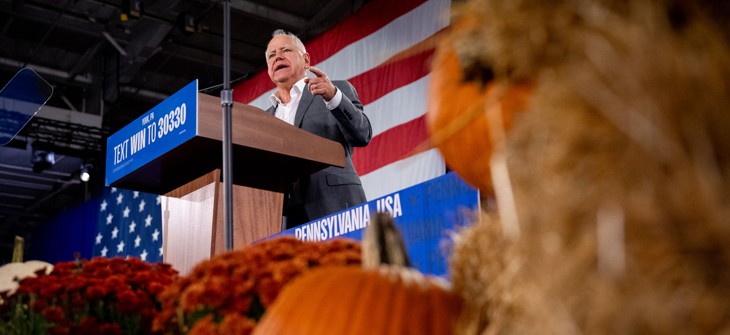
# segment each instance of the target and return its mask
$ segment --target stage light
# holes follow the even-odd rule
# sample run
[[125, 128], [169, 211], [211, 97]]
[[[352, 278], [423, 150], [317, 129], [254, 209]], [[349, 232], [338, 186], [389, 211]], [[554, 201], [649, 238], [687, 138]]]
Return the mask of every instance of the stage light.
[[50, 151], [38, 150], [33, 149], [33, 155], [31, 159], [32, 167], [32, 172], [39, 173], [46, 169], [51, 168], [55, 163], [55, 158], [54, 153]]
[[82, 182], [87, 182], [89, 181], [91, 176], [90, 174], [92, 169], [93, 169], [93, 165], [86, 163], [88, 164], [83, 164], [81, 167], [79, 178]]
[[197, 28], [196, 25], [194, 16], [186, 12], [180, 12], [177, 17], [177, 21], [178, 29], [187, 34], [191, 34], [195, 32]]
[[143, 14], [144, 8], [142, 0], [123, 0], [122, 5], [123, 13], [127, 15], [132, 18], [140, 18]]

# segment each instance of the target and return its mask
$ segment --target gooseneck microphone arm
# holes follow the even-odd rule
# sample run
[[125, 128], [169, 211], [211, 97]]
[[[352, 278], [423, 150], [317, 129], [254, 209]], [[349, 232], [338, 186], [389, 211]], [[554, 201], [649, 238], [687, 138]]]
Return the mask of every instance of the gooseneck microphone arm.
[[[218, 84], [201, 89], [198, 92], [206, 94], [214, 92], [219, 89], [224, 88], [225, 83], [221, 83], [219, 84]], [[253, 72], [248, 72], [244, 74], [244, 75], [230, 81], [230, 85], [232, 85], [244, 80], [249, 79], [253, 76]]]

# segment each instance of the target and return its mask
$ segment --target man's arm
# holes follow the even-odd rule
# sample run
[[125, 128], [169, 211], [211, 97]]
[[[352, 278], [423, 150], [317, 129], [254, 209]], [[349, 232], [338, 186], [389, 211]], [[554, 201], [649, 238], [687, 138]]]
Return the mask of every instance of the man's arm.
[[370, 122], [368, 118], [363, 111], [363, 105], [359, 100], [355, 89], [348, 81], [338, 81], [333, 83], [342, 93], [342, 98], [339, 105], [330, 111], [338, 121], [341, 130], [350, 144], [357, 147], [366, 146], [370, 141], [372, 137], [372, 130]]
[[338, 122], [338, 126], [350, 145], [358, 147], [366, 146], [370, 141], [372, 137], [372, 128], [369, 120], [363, 111], [363, 105], [359, 100], [355, 89], [348, 81], [340, 81], [332, 82], [323, 71], [314, 67], [309, 67], [309, 70], [317, 77], [304, 79], [312, 95], [321, 95], [325, 101], [332, 101], [341, 91], [341, 97], [339, 103], [333, 109], [332, 102], [327, 105]]

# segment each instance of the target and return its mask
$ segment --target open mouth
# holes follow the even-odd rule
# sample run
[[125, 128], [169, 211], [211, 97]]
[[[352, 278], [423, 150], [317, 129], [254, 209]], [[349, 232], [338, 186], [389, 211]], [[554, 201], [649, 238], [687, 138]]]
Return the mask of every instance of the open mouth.
[[285, 64], [278, 64], [280, 65], [276, 65], [274, 71], [275, 72], [282, 69], [288, 68], [289, 66]]

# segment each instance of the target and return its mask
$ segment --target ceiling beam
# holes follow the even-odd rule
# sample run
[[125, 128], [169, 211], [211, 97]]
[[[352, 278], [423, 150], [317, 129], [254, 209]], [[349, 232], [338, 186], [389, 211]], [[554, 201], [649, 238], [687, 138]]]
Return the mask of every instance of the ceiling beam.
[[14, 187], [38, 190], [43, 190], [48, 191], [52, 190], [53, 186], [51, 185], [40, 184], [35, 182], [28, 182], [20, 181], [12, 179], [0, 178], [0, 185], [4, 185]]
[[143, 16], [143, 18], [139, 19], [133, 27], [131, 35], [135, 36], [126, 48], [128, 54], [124, 57], [128, 60], [121, 63], [122, 67], [120, 70], [120, 78], [118, 78], [121, 83], [131, 83], [145, 63], [158, 49], [164, 41], [167, 35], [173, 27], [171, 25], [147, 19]]
[[144, 98], [148, 101], [157, 103], [162, 101], [168, 98], [169, 96], [168, 94], [157, 92], [128, 85], [122, 85], [118, 88], [120, 88], [120, 93], [124, 93], [129, 94], [143, 98]]
[[73, 66], [69, 72], [69, 78], [73, 78], [83, 70], [87, 68], [100, 49], [104, 42], [100, 40], [93, 46], [85, 51], [83, 55], [79, 58], [75, 65]]
[[308, 19], [298, 16], [270, 7], [252, 1], [244, 0], [232, 0], [230, 4], [231, 8], [253, 16], [266, 19], [279, 24], [283, 23], [289, 26], [294, 30], [301, 31], [307, 28]]
[[[0, 168], [8, 169], [13, 170], [20, 171], [24, 171], [30, 173], [34, 173], [30, 167], [28, 167], [6, 164], [0, 163]], [[44, 170], [43, 174], [59, 176], [59, 177], [63, 177], [67, 178], [70, 177], [70, 174], [62, 172], [55, 171], [49, 170]]]
[[34, 5], [28, 4], [16, 7], [3, 1], [0, 5], [0, 11], [11, 15], [11, 17], [19, 17], [27, 20], [49, 24], [53, 24], [55, 22], [64, 29], [71, 30], [80, 34], [96, 36], [101, 36], [100, 32], [104, 30], [104, 26], [100, 24], [89, 21], [88, 18], [83, 18], [75, 16], [70, 12], [63, 13], [59, 18], [58, 12], [53, 12], [46, 8]]
[[[77, 74], [72, 77], [71, 74], [65, 71], [33, 64], [24, 64], [28, 67], [43, 75], [47, 75], [62, 81], [70, 81], [86, 85], [82, 85], [82, 87], [88, 87], [88, 85], [93, 84], [93, 78], [89, 73], [81, 75]], [[8, 67], [10, 69], [16, 70], [23, 67], [24, 63], [18, 60], [0, 57], [0, 66]]]
[[0, 36], [5, 35], [10, 27], [14, 21], [15, 17], [11, 16], [3, 25], [2, 29], [0, 29]]
[[344, 0], [329, 0], [323, 8], [319, 10], [315, 16], [309, 20], [309, 23], [306, 30], [315, 29], [317, 30], [313, 32], [317, 36], [323, 29], [318, 27], [322, 27], [321, 22], [331, 14], [340, 4], [344, 2]]
[[[169, 43], [163, 47], [162, 52], [170, 55], [174, 57], [182, 58], [187, 60], [215, 66], [221, 68], [223, 67], [222, 61], [222, 55], [208, 50], [192, 47], [178, 43]], [[239, 71], [243, 73], [259, 69], [258, 68], [257, 64], [232, 58], [231, 60], [231, 67], [232, 71]], [[264, 59], [262, 50], [261, 55], [262, 55], [261, 59]]]
[[[0, 198], [4, 197], [6, 198], [10, 198], [26, 200], [33, 200], [34, 198], [33, 196], [27, 195], [23, 195], [15, 193], [12, 193], [0, 192]], [[18, 206], [20, 205], [15, 205]]]

